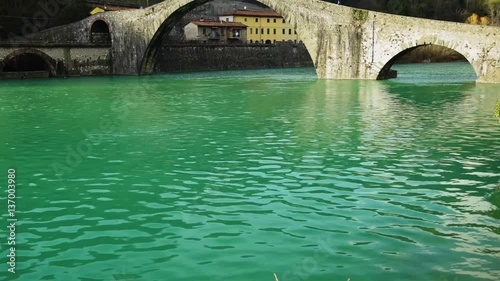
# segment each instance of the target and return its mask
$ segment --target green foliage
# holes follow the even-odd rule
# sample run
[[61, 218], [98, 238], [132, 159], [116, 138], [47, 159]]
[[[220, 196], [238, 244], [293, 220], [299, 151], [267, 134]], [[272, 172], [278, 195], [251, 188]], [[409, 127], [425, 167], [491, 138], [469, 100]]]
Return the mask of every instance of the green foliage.
[[[77, 0], [63, 1], [56, 6], [45, 6], [47, 2], [36, 0], [12, 0], [7, 1], [2, 1], [0, 5], [0, 38], [6, 38], [8, 33], [14, 33], [21, 36], [27, 36], [32, 33], [56, 26], [70, 23], [78, 21], [88, 16], [90, 10], [84, 1]], [[59, 3], [56, 0], [51, 3]]]
[[368, 11], [364, 10], [354, 9], [353, 12], [352, 16], [353, 20], [362, 24], [363, 23], [368, 19]]
[[82, 19], [88, 16], [90, 11], [89, 7], [84, 3], [80, 1], [76, 0], [71, 0], [68, 5], [64, 7], [61, 11], [53, 20], [50, 27], [57, 26], [71, 23]]
[[[484, 16], [488, 14], [485, 1], [491, 1], [500, 2], [500, 0], [414, 0], [344, 0], [340, 3], [354, 7], [359, 8], [384, 12], [401, 15], [451, 21], [462, 22], [473, 13], [476, 13], [481, 16]], [[338, 1], [328, 1], [336, 3]]]
[[485, 5], [487, 8], [489, 16], [490, 19], [492, 24], [496, 25], [500, 25], [500, 0], [483, 0], [485, 1]]

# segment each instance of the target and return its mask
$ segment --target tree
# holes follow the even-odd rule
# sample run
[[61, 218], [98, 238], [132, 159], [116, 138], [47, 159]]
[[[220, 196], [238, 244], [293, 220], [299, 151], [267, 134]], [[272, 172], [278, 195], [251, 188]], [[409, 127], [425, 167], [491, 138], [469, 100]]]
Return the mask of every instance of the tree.
[[486, 6], [489, 14], [490, 20], [493, 25], [500, 25], [500, 0], [486, 0], [485, 3]]
[[491, 23], [490, 19], [489, 18], [485, 16], [481, 17], [479, 17], [479, 15], [475, 13], [474, 13], [466, 19], [465, 23], [476, 25], [490, 25]]

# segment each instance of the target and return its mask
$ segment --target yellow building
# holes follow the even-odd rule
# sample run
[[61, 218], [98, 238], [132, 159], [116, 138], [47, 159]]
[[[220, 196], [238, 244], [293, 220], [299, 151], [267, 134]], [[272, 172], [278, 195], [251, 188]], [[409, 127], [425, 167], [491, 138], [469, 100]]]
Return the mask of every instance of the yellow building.
[[287, 41], [298, 42], [299, 39], [295, 30], [291, 24], [290, 24], [277, 13], [273, 11], [240, 10], [236, 10], [227, 12], [219, 16], [219, 20], [230, 22], [239, 22], [247, 26], [247, 39], [248, 43], [264, 43], [269, 44]]

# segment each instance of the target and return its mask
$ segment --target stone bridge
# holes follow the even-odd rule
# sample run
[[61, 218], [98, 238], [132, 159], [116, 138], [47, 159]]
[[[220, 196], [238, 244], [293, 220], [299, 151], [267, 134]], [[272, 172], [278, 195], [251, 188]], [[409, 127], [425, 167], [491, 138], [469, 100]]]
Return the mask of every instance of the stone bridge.
[[[30, 71], [37, 70], [46, 72], [46, 76], [52, 77], [61, 76], [76, 76], [107, 75], [112, 74], [112, 61], [109, 52], [110, 48], [109, 44], [58, 44], [42, 42], [28, 42], [19, 44], [0, 43], [0, 78], [14, 78], [25, 77], [25, 72], [18, 75], [14, 73], [9, 73], [10, 63], [14, 57], [24, 56], [22, 63], [29, 64], [24, 66], [28, 68], [35, 67]], [[23, 71], [23, 69], [19, 69], [16, 71]], [[29, 75], [27, 77], [34, 77]]]
[[[409, 51], [424, 45], [433, 44], [450, 48], [462, 54], [472, 65], [477, 75], [477, 82], [500, 83], [500, 28], [439, 21], [399, 16], [357, 9], [317, 0], [257, 0], [278, 12], [295, 27], [299, 37], [305, 45], [313, 61], [319, 78], [324, 79], [382, 79], [387, 77], [390, 68], [397, 58]], [[127, 75], [149, 74], [153, 72], [158, 51], [164, 38], [183, 15], [194, 8], [211, 0], [168, 0], [145, 9], [102, 13], [73, 24], [45, 31], [34, 36], [38, 40], [61, 42], [78, 42], [89, 45], [93, 39], [92, 31], [96, 23], [109, 31], [112, 44], [109, 50], [112, 61], [112, 73]]]

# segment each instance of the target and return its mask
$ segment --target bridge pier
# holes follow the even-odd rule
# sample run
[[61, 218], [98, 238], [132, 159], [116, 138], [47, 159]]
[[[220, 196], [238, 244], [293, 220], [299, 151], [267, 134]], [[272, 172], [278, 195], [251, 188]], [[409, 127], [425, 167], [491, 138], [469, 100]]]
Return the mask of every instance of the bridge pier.
[[498, 60], [493, 60], [485, 61], [481, 64], [480, 65], [478, 78], [476, 82], [481, 83], [500, 83], [500, 56]]

